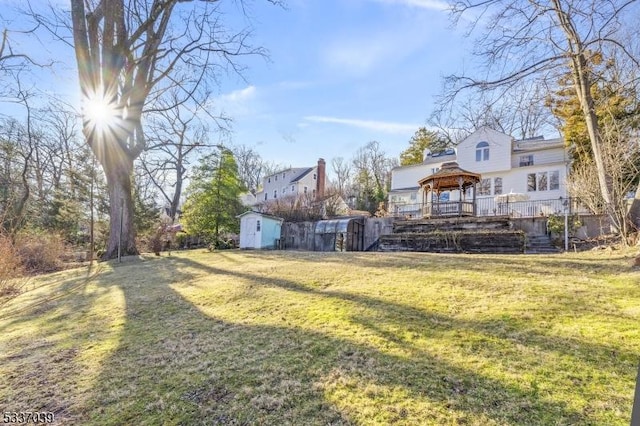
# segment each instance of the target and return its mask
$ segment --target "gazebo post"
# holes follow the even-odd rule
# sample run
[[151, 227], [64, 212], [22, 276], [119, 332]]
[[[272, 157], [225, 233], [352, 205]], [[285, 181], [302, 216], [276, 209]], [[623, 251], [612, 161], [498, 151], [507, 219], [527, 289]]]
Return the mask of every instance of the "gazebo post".
[[477, 183], [474, 183], [473, 186], [473, 197], [472, 201], [473, 205], [473, 215], [474, 217], [477, 216], [476, 196], [477, 188]]
[[462, 216], [462, 210], [463, 204], [462, 200], [463, 194], [463, 186], [464, 180], [461, 175], [458, 179], [459, 191], [458, 213], [458, 217]]

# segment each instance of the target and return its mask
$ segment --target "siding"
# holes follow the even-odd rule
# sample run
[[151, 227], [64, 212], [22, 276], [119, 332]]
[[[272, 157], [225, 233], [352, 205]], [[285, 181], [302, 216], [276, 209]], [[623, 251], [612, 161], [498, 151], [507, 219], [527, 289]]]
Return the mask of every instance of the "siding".
[[[533, 162], [534, 166], [552, 164], [564, 164], [566, 160], [566, 154], [563, 147], [556, 147], [547, 149], [532, 151], [518, 151], [514, 152], [511, 164], [513, 168], [520, 168], [520, 159], [522, 156], [533, 155]], [[523, 166], [527, 168], [532, 166]]]
[[[506, 171], [511, 169], [511, 158], [512, 140], [510, 136], [485, 128], [477, 131], [462, 141], [457, 148], [457, 161], [460, 167], [463, 169], [482, 174], [495, 171]], [[483, 141], [488, 142], [490, 152], [488, 161], [476, 161], [476, 145]]]
[[262, 223], [261, 248], [271, 249], [276, 248], [275, 245], [276, 239], [281, 239], [281, 222], [270, 218], [262, 217]]

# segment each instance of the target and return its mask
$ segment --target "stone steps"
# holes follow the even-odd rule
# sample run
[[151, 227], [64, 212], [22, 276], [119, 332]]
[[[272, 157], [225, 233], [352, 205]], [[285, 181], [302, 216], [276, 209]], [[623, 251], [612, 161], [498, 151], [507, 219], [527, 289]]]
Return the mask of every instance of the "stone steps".
[[560, 252], [560, 250], [552, 244], [550, 238], [546, 235], [527, 235], [525, 250], [525, 254], [551, 254]]

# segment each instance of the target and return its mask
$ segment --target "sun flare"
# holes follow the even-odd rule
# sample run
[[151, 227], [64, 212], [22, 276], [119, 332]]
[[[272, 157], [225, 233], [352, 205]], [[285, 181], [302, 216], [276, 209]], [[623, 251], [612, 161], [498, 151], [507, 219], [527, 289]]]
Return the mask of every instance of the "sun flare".
[[106, 130], [115, 126], [118, 115], [118, 111], [116, 105], [101, 95], [96, 95], [85, 99], [84, 107], [84, 116], [91, 126], [97, 130], [102, 131]]

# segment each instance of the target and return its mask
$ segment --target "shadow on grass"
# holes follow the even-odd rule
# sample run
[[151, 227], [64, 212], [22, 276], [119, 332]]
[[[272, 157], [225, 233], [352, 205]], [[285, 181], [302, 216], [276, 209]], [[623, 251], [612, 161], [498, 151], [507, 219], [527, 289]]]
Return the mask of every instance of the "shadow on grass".
[[[200, 419], [207, 424], [346, 424], [372, 421], [371, 415], [381, 422], [405, 421], [432, 424], [457, 421], [480, 425], [488, 420], [503, 424], [592, 423], [588, 415], [527, 386], [511, 385], [450, 363], [435, 354], [417, 350], [409, 357], [394, 355], [381, 349], [321, 333], [285, 325], [257, 325], [227, 322], [213, 315], [206, 315], [198, 307], [171, 288], [171, 284], [190, 280], [194, 275], [180, 271], [196, 268], [214, 276], [232, 275], [258, 286], [274, 287], [326, 298], [337, 298], [375, 311], [377, 315], [370, 323], [366, 318], [360, 322], [389, 342], [412, 347], [393, 333], [385, 333], [384, 328], [391, 325], [417, 329], [431, 328], [437, 330], [470, 329], [484, 333], [492, 332], [489, 324], [474, 324], [365, 296], [311, 289], [295, 282], [229, 271], [178, 257], [154, 262], [149, 279], [157, 284], [138, 285], [133, 282], [120, 286], [126, 298], [126, 320], [118, 349], [105, 364], [94, 392], [95, 396], [87, 410], [91, 415], [86, 420], [104, 424], [120, 424], [140, 421], [182, 423]], [[407, 398], [425, 402], [431, 409], [413, 413], [402, 400], [386, 400], [382, 389], [402, 389]], [[526, 340], [545, 348], [564, 352], [567, 342], [530, 332]], [[370, 406], [362, 413], [348, 404], [342, 406], [341, 396]], [[584, 347], [592, 351], [607, 351], [611, 348]]]
[[[524, 323], [504, 324], [498, 333], [492, 322], [470, 322], [363, 295], [310, 288], [298, 282], [214, 267], [181, 257], [155, 259], [116, 268], [108, 275], [96, 277], [97, 291], [86, 292], [77, 300], [71, 296], [59, 300], [51, 309], [56, 321], [39, 331], [44, 337], [56, 335], [60, 322], [81, 320], [102, 295], [114, 290], [122, 293], [124, 300], [122, 326], [114, 332], [117, 343], [100, 364], [86, 400], [58, 411], [67, 411], [69, 420], [91, 424], [326, 424], [379, 423], [436, 424], [448, 423], [485, 424], [492, 421], [501, 424], [596, 424], [594, 417], [525, 384], [512, 385], [449, 362], [442, 356], [418, 348], [398, 330], [417, 334], [432, 333], [436, 335], [466, 330], [507, 340], [515, 333], [524, 337], [522, 344], [538, 346], [541, 351], [555, 351], [590, 364], [610, 353], [611, 348], [548, 336], [528, 329]], [[393, 349], [396, 345], [411, 355], [403, 356], [382, 348], [287, 324], [286, 318], [277, 324], [261, 325], [227, 321], [215, 315], [216, 301], [191, 301], [173, 288], [194, 279], [194, 270], [218, 277], [228, 277], [261, 288], [275, 288], [325, 299], [343, 301], [353, 305], [351, 320], [378, 336]], [[107, 323], [105, 318], [95, 318], [89, 327], [64, 337], [68, 346], [89, 346]], [[499, 353], [491, 353], [492, 348], [472, 348], [499, 362]], [[75, 354], [61, 360], [73, 367]], [[133, 267], [136, 272], [136, 280], [128, 278]], [[260, 308], [260, 300], [246, 300]], [[242, 303], [231, 299], [219, 304]], [[568, 346], [580, 347], [576, 355]], [[51, 386], [56, 377], [47, 377]]]

